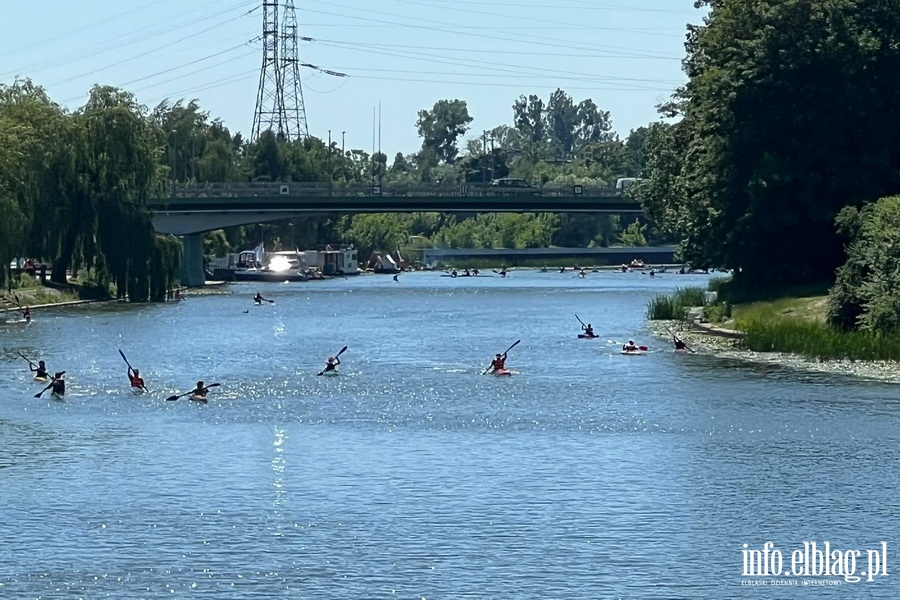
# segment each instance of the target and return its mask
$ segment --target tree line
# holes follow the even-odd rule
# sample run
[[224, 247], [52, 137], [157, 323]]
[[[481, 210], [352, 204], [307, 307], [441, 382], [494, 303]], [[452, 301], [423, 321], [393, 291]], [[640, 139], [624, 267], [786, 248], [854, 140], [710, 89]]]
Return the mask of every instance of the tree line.
[[[32, 257], [51, 262], [51, 281], [66, 285], [68, 272], [84, 275], [91, 282], [135, 301], [163, 299], [178, 277], [180, 247], [176, 239], [154, 234], [146, 207], [150, 199], [169, 195], [172, 183], [252, 182], [256, 181], [313, 182], [349, 185], [477, 182], [512, 176], [536, 183], [612, 185], [617, 177], [643, 175], [646, 167], [645, 127], [620, 140], [612, 130], [609, 115], [588, 99], [576, 104], [568, 94], [559, 89], [545, 102], [537, 96], [520, 97], [512, 106], [512, 125], [500, 125], [460, 148], [472, 120], [464, 100], [441, 100], [419, 113], [415, 124], [423, 142], [420, 151], [396, 154], [390, 164], [385, 154], [343, 148], [315, 137], [287, 142], [268, 130], [252, 143], [211, 116], [194, 101], [165, 101], [150, 110], [126, 90], [95, 85], [85, 106], [71, 112], [54, 103], [43, 89], [26, 80], [0, 86], [0, 212], [0, 259], [5, 267], [19, 257]], [[363, 253], [419, 245], [458, 247], [522, 247], [626, 244], [641, 245], [665, 239], [665, 235], [642, 219], [631, 224], [609, 215], [569, 217], [565, 215], [481, 215], [470, 217], [425, 213], [409, 215], [359, 215], [337, 218], [312, 218], [231, 228], [207, 235], [207, 250], [218, 254], [256, 244], [262, 238], [272, 247], [300, 248], [338, 241], [355, 243]], [[0, 284], [9, 285], [9, 268], [0, 271]]]
[[709, 11], [702, 25], [688, 27], [684, 68], [689, 80], [659, 111], [674, 122], [652, 124], [646, 131], [647, 178], [637, 190], [649, 216], [680, 239], [683, 258], [698, 267], [727, 267], [735, 270], [731, 294], [747, 297], [808, 284], [834, 284], [836, 268], [840, 274], [831, 294], [831, 323], [844, 328], [894, 329], [899, 322], [900, 308], [896, 302], [900, 273], [886, 257], [892, 257], [900, 211], [895, 200], [871, 204], [900, 192], [900, 43], [900, 15], [896, 3], [868, 0], [699, 0], [694, 4]]

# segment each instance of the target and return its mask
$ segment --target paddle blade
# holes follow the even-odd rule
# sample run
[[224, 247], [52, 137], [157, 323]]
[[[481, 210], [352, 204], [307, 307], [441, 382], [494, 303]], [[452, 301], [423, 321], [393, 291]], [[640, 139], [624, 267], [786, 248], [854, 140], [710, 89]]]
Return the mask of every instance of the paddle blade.
[[649, 347], [647, 346], [642, 346], [644, 345], [637, 347], [642, 351], [648, 351], [649, 349]]
[[336, 356], [340, 356], [343, 353], [348, 349], [348, 346], [345, 345], [337, 354]]
[[208, 388], [217, 387], [221, 386], [221, 383], [213, 383], [206, 386], [204, 387]]
[[167, 398], [166, 397], [166, 401], [175, 401], [180, 397], [176, 395], [175, 396], [171, 396]]

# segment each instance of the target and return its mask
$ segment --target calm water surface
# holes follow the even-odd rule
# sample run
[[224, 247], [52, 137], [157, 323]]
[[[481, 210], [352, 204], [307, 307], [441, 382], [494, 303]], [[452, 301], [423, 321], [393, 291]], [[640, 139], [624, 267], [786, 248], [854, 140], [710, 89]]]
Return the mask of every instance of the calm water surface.
[[[604, 273], [577, 280], [572, 274], [514, 272], [510, 278], [449, 279], [434, 273], [366, 277], [302, 284], [233, 285], [228, 292], [161, 306], [98, 306], [39, 311], [31, 326], [0, 325], [0, 598], [568, 598], [900, 597], [900, 499], [900, 390], [894, 385], [702, 356], [678, 356], [650, 336], [644, 324], [645, 302], [656, 293], [707, 281], [693, 276]], [[866, 551], [888, 542], [888, 578], [817, 587], [742, 587], [743, 543], [758, 549], [771, 540], [790, 566], [790, 553], [810, 540], [863, 551], [857, 571], [865, 570]], [[32, 398], [38, 389], [15, 350], [70, 373], [66, 402]], [[163, 398], [190, 389], [197, 379], [222, 382], [206, 406]], [[138, 398], [129, 394], [119, 347], [143, 373], [152, 394]], [[480, 369], [517, 339], [523, 340], [508, 356], [513, 378], [481, 376]], [[326, 358], [348, 344], [339, 378], [316, 377]], [[658, 351], [640, 357], [620, 356], [614, 344], [632, 338]], [[601, 340], [578, 340], [576, 314], [593, 324]], [[277, 303], [253, 307], [251, 297], [258, 290]]]

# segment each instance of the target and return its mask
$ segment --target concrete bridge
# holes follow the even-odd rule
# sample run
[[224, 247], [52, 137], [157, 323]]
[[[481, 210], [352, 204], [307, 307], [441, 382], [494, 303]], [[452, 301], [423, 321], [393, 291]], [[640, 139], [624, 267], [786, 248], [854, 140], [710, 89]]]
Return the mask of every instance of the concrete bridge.
[[184, 248], [182, 282], [188, 286], [202, 285], [205, 280], [202, 264], [203, 252], [203, 233], [224, 227], [302, 217], [368, 213], [433, 212], [464, 213], [510, 212], [515, 213], [642, 213], [640, 203], [610, 187], [590, 187], [578, 185], [536, 188], [532, 187], [511, 188], [477, 184], [450, 185], [442, 184], [407, 186], [392, 185], [357, 186], [299, 183], [261, 183], [176, 184], [171, 190], [161, 191], [157, 200], [151, 203], [152, 223], [157, 232], [183, 236]]

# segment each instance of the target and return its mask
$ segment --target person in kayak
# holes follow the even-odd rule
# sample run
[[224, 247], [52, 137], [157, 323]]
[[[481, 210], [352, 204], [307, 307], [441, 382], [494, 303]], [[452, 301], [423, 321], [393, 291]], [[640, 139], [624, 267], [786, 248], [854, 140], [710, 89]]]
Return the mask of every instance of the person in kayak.
[[589, 322], [587, 325], [582, 325], [582, 329], [584, 330], [586, 336], [591, 337], [597, 337], [592, 328], [592, 326]]
[[26, 321], [30, 321], [31, 319], [31, 314], [30, 310], [28, 306], [25, 306], [22, 312], [23, 319]]
[[38, 363], [37, 368], [32, 365], [29, 366], [31, 372], [35, 373], [34, 377], [39, 378], [45, 378], [49, 377], [48, 373], [46, 368], [45, 361], [41, 360]]
[[254, 298], [254, 303], [259, 304], [267, 300], [265, 298], [264, 299], [258, 291]]
[[132, 369], [130, 366], [128, 370], [128, 375], [131, 387], [141, 389], [147, 391], [144, 381], [141, 376], [138, 369]]
[[190, 395], [192, 399], [196, 396], [197, 397], [201, 397], [205, 398], [209, 391], [209, 389], [204, 386], [204, 381], [198, 381], [195, 389], [190, 392]]
[[635, 345], [633, 340], [629, 340], [628, 344], [623, 345], [623, 351], [630, 352], [638, 351], [639, 350], [638, 346]]
[[63, 379], [65, 372], [56, 372], [53, 377], [51, 384], [52, 393], [54, 393], [60, 396], [65, 395], [65, 380]]
[[491, 362], [491, 372], [495, 372], [505, 370], [505, 365], [506, 355], [496, 354], [495, 358]]
[[683, 341], [673, 334], [673, 339], [675, 347], [675, 350], [681, 350], [686, 351], [691, 350], [687, 346], [684, 341]]
[[323, 373], [333, 371], [335, 371], [337, 366], [341, 364], [339, 358], [340, 357], [328, 357], [326, 365], [322, 372]]

